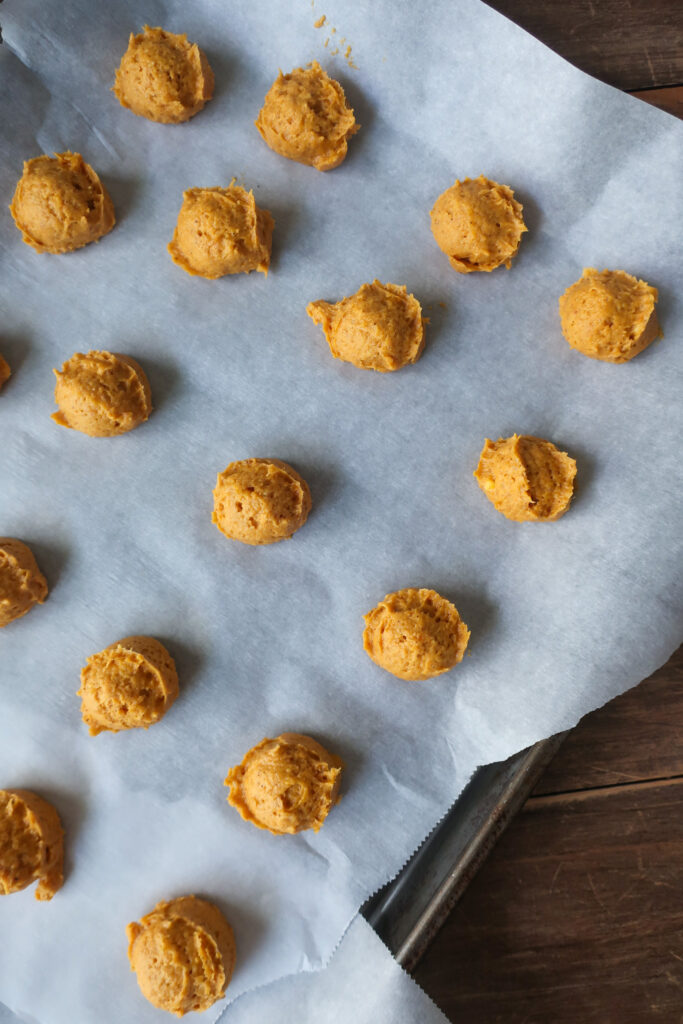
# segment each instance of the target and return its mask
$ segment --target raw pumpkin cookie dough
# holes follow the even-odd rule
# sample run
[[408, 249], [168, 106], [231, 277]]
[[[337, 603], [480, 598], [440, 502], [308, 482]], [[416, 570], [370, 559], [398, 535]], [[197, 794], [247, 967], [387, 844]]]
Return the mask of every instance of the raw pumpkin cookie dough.
[[81, 714], [92, 736], [106, 730], [115, 732], [133, 728], [147, 728], [160, 720], [174, 703], [179, 693], [178, 677], [174, 660], [164, 646], [154, 638], [146, 636], [129, 636], [89, 657], [81, 673], [81, 687], [77, 694], [81, 699]]
[[576, 461], [546, 440], [532, 436], [515, 436], [493, 442], [487, 438], [474, 474], [481, 489], [498, 511], [513, 521], [549, 522], [559, 519], [567, 510], [572, 499]]
[[336, 168], [346, 158], [348, 139], [359, 130], [353, 111], [348, 105], [341, 85], [329, 77], [320, 65], [315, 61], [305, 68], [297, 68], [284, 76], [281, 71], [267, 94], [255, 124], [262, 137], [269, 147], [280, 155], [297, 162], [315, 167], [319, 172]]
[[56, 254], [71, 252], [99, 239], [113, 228], [115, 221], [114, 208], [108, 193], [95, 171], [78, 153], [64, 152], [51, 157], [44, 155], [25, 162], [22, 176], [17, 185], [10, 208], [11, 213], [24, 241], [38, 252]]
[[147, 377], [141, 366], [129, 356], [102, 351], [91, 351], [86, 354], [76, 353], [64, 363], [61, 371], [56, 371], [55, 401], [60, 410], [51, 416], [58, 425], [77, 430], [92, 437], [116, 436], [128, 432], [147, 420], [152, 410], [151, 391]]
[[39, 900], [50, 900], [63, 884], [63, 829], [57, 812], [53, 806], [35, 793], [21, 789], [0, 790], [0, 895], [6, 895], [23, 890], [37, 880], [38, 884], [34, 896]]
[[130, 35], [128, 47], [116, 72], [113, 90], [121, 105], [139, 116], [161, 123], [182, 123], [196, 115], [213, 96], [214, 76], [206, 57], [196, 44], [189, 43], [186, 35], [169, 33], [158, 27], [144, 26], [142, 34]]
[[277, 459], [252, 458], [231, 463], [218, 477], [213, 493], [214, 503], [212, 521], [226, 537], [252, 545], [270, 544], [291, 537], [306, 521], [312, 505], [308, 484], [289, 464]]
[[364, 616], [365, 626], [363, 637], [364, 650], [377, 665], [399, 678], [409, 681], [424, 681], [448, 671], [461, 661], [468, 643], [470, 632], [453, 604], [431, 589], [407, 588], [387, 595], [377, 606]]
[[4, 385], [11, 375], [11, 370], [9, 365], [5, 359], [0, 354], [0, 389]]
[[190, 895], [159, 903], [151, 912], [127, 927], [126, 932], [129, 943], [128, 956], [142, 993], [153, 1006], [180, 1016], [192, 1011], [205, 1011], [224, 995], [233, 973], [236, 954], [234, 935], [231, 927], [219, 909], [209, 901]]
[[657, 289], [621, 270], [614, 271], [585, 268], [580, 279], [569, 287], [559, 300], [559, 305], [563, 335], [571, 346], [591, 358], [616, 363], [626, 362], [641, 352], [662, 333], [655, 309], [658, 294]]
[[275, 834], [292, 834], [311, 829], [316, 832], [321, 828], [331, 808], [338, 802], [343, 761], [329, 752], [310, 736], [294, 733], [285, 733], [273, 739], [265, 738], [245, 755], [241, 764], [232, 768], [225, 780], [225, 785], [230, 787], [228, 802], [237, 809], [242, 817], [256, 826]]
[[305, 310], [315, 323], [321, 325], [333, 356], [361, 368], [385, 372], [394, 371], [417, 361], [424, 347], [424, 325], [427, 321], [423, 318], [420, 304], [412, 294], [408, 294], [406, 287], [374, 280], [372, 284], [365, 284], [353, 295], [333, 304], [322, 300], [309, 303]]
[[185, 191], [173, 238], [168, 248], [174, 262], [190, 274], [210, 279], [257, 270], [267, 275], [269, 269], [274, 221], [269, 211], [257, 207], [252, 192], [232, 184], [227, 188], [193, 188]]
[[518, 250], [522, 234], [527, 230], [522, 217], [522, 205], [515, 200], [513, 190], [481, 175], [476, 179], [458, 180], [438, 198], [431, 212], [431, 225], [434, 238], [441, 249], [449, 258], [452, 267], [461, 274], [476, 271], [491, 271], [503, 264], [509, 269]]
[[29, 547], [17, 538], [1, 537], [0, 542], [0, 629], [29, 612], [36, 603], [43, 603], [47, 597], [48, 587], [45, 578], [39, 569], [34, 556]]

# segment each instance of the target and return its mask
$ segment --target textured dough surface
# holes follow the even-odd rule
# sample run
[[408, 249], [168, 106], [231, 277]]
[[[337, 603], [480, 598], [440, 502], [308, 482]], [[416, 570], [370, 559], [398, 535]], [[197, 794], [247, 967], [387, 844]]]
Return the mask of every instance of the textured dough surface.
[[61, 371], [56, 371], [55, 401], [60, 410], [51, 417], [58, 424], [94, 437], [116, 436], [130, 431], [149, 418], [152, 408], [150, 387], [146, 374], [140, 365], [130, 357], [105, 351], [91, 351], [87, 354], [76, 353], [64, 363]]
[[128, 956], [142, 993], [153, 1006], [180, 1016], [192, 1011], [204, 1011], [224, 996], [233, 972], [236, 953], [232, 929], [220, 910], [209, 901], [190, 895], [157, 904], [153, 911], [127, 926]]
[[5, 359], [0, 354], [0, 389], [4, 385], [11, 375], [11, 370], [9, 365]]
[[307, 482], [288, 463], [275, 459], [252, 458], [231, 463], [217, 478], [216, 486], [213, 492], [214, 502], [212, 521], [226, 537], [252, 545], [270, 544], [290, 537], [305, 523], [311, 508], [311, 496]]
[[89, 726], [90, 734], [95, 735], [103, 731], [119, 731], [132, 728], [147, 728], [160, 720], [175, 701], [179, 691], [177, 671], [172, 657], [163, 645], [154, 638], [145, 636], [130, 636], [89, 657], [81, 673], [81, 687], [78, 693], [82, 701], [81, 710], [83, 721]]
[[284, 76], [281, 71], [267, 94], [255, 124], [263, 139], [271, 149], [288, 159], [326, 171], [337, 167], [346, 158], [348, 139], [359, 130], [353, 111], [348, 105], [341, 85], [329, 77], [320, 65], [315, 61], [305, 68], [297, 68]]
[[417, 361], [424, 347], [424, 320], [419, 302], [412, 294], [408, 294], [406, 287], [374, 280], [372, 284], [365, 284], [353, 295], [333, 304], [321, 300], [309, 303], [306, 311], [315, 323], [321, 325], [333, 356], [361, 368], [385, 372], [394, 371]]
[[377, 606], [364, 616], [365, 626], [363, 637], [364, 650], [377, 665], [399, 678], [409, 681], [424, 681], [448, 671], [461, 661], [467, 646], [470, 633], [453, 604], [431, 589], [407, 588], [387, 595]]
[[434, 237], [441, 250], [447, 255], [452, 266], [457, 272], [491, 271], [503, 264], [509, 269], [518, 250], [522, 234], [527, 230], [522, 217], [522, 205], [514, 199], [514, 192], [506, 185], [501, 185], [481, 175], [476, 179], [458, 180], [438, 198], [431, 212], [431, 224]]
[[174, 262], [191, 275], [214, 279], [227, 275], [250, 272], [256, 270], [267, 275], [269, 269], [274, 221], [269, 211], [257, 207], [252, 192], [232, 184], [227, 188], [195, 188], [185, 191], [173, 238], [168, 248]]
[[576, 462], [566, 453], [560, 451], [549, 441], [531, 436], [514, 436], [493, 442], [487, 438], [474, 474], [480, 487], [498, 511], [513, 521], [549, 522], [560, 518], [567, 510], [572, 499]]
[[0, 628], [21, 617], [31, 610], [36, 603], [43, 603], [47, 597], [48, 587], [45, 578], [38, 568], [34, 555], [28, 546], [18, 539], [5, 537], [0, 537]]
[[44, 155], [24, 162], [23, 174], [16, 187], [10, 210], [24, 241], [40, 253], [60, 254], [73, 251], [99, 239], [113, 228], [115, 221], [113, 204], [107, 191], [94, 170], [78, 153], [64, 152], [51, 157]]
[[658, 297], [657, 289], [621, 270], [614, 271], [585, 268], [580, 279], [569, 287], [559, 300], [559, 305], [563, 335], [571, 346], [591, 358], [616, 363], [623, 363], [637, 355], [662, 334], [654, 307]]
[[116, 72], [113, 90], [121, 105], [139, 116], [161, 123], [182, 123], [196, 115], [213, 96], [214, 76], [206, 57], [196, 44], [189, 43], [186, 35], [169, 33], [158, 27], [152, 28], [145, 25], [141, 34], [130, 35], [128, 47]]
[[230, 787], [228, 802], [237, 809], [243, 818], [260, 828], [275, 834], [292, 834], [311, 829], [317, 832], [322, 826], [330, 810], [338, 801], [343, 763], [339, 757], [330, 753], [311, 737], [295, 733], [285, 733], [273, 739], [266, 738], [246, 753], [241, 764], [232, 768], [225, 779], [225, 785]]
[[51, 804], [31, 791], [19, 789], [0, 790], [0, 896], [21, 891], [38, 879], [35, 895], [37, 900], [50, 900], [63, 884], [63, 829], [57, 812]]

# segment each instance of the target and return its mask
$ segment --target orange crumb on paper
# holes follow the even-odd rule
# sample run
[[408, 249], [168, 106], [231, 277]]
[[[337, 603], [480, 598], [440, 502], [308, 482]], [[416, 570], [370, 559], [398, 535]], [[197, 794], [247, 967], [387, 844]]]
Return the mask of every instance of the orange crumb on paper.
[[314, 22], [314, 26], [316, 29], [320, 28], [325, 24], [326, 20], [326, 16], [323, 14], [318, 20]]
[[324, 47], [327, 47], [329, 43], [329, 38], [330, 37], [326, 38], [324, 43]]

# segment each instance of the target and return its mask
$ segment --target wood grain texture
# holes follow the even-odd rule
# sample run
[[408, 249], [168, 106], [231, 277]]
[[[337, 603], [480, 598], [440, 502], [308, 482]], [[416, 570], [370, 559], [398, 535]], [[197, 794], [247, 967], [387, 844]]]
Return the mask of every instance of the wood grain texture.
[[[633, 95], [678, 117], [683, 119], [683, 86], [666, 88], [650, 89], [639, 91], [633, 91]], [[683, 2], [681, 8], [683, 19]]]

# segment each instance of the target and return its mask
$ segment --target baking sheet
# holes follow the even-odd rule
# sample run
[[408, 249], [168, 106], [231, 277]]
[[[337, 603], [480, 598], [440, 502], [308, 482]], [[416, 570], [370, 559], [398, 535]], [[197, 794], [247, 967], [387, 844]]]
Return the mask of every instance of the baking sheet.
[[[240, 957], [229, 995], [326, 962], [361, 902], [399, 868], [461, 790], [476, 765], [500, 759], [561, 728], [650, 673], [676, 647], [681, 621], [678, 518], [681, 338], [681, 126], [671, 118], [590, 80], [478, 2], [393, 4], [161, 3], [62, 4], [4, 0], [1, 202], [9, 203], [24, 158], [70, 148], [84, 153], [112, 193], [119, 223], [100, 244], [61, 258], [39, 256], [22, 244], [8, 213], [0, 219], [2, 334], [0, 348], [16, 372], [0, 398], [0, 532], [30, 542], [52, 588], [49, 601], [0, 635], [0, 777], [4, 786], [24, 785], [54, 800], [67, 827], [67, 882], [48, 907], [27, 891], [0, 903], [0, 1001], [44, 1024], [160, 1018], [141, 998], [126, 960], [124, 927], [161, 899], [192, 891], [216, 900], [234, 923]], [[312, 733], [346, 759], [344, 798], [318, 836], [273, 837], [249, 827], [225, 803], [224, 774], [255, 741], [288, 729]], [[186, 276], [166, 254], [184, 187], [227, 184], [235, 175], [276, 218], [272, 274], [209, 282]], [[342, 168], [325, 175], [281, 159], [267, 149], [251, 124], [278, 67], [288, 69], [315, 57], [343, 82], [362, 127]], [[342, 297], [373, 277], [409, 285], [431, 319], [423, 359], [398, 374], [379, 376], [331, 360], [321, 333], [304, 314], [309, 299]], [[165, 720], [147, 733], [90, 738], [79, 717], [78, 674], [88, 654], [136, 631], [166, 642], [179, 667], [182, 695]], [[471, 654], [454, 672], [428, 685], [402, 684], [375, 667], [361, 651], [362, 615], [391, 589], [428, 585], [454, 600], [472, 631]], [[665, 338], [625, 367], [599, 364], [572, 352], [560, 336], [556, 301], [585, 265], [622, 267], [658, 286]], [[147, 22], [186, 32], [204, 46], [218, 78], [215, 99], [189, 124], [175, 128], [143, 122], [118, 106], [109, 89], [129, 32]], [[529, 229], [512, 270], [459, 278], [432, 241], [427, 211], [454, 178], [483, 173], [511, 185], [523, 203]], [[547, 436], [578, 458], [577, 494], [570, 514], [551, 526], [509, 524], [493, 510], [471, 477], [483, 440], [516, 431]], [[148, 424], [120, 439], [92, 440], [52, 424], [52, 368], [88, 347], [127, 351], [149, 371], [156, 410]], [[256, 550], [227, 542], [209, 522], [215, 476], [231, 460], [253, 455], [285, 458], [309, 480], [315, 505], [310, 521], [291, 542]], [[342, 58], [349, 44], [356, 70]]]

